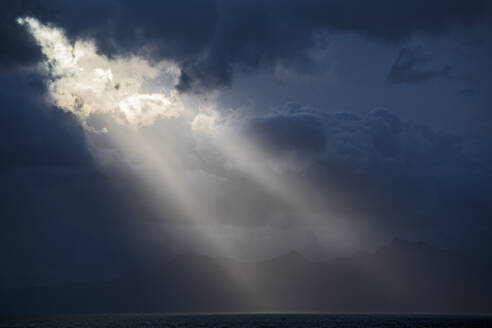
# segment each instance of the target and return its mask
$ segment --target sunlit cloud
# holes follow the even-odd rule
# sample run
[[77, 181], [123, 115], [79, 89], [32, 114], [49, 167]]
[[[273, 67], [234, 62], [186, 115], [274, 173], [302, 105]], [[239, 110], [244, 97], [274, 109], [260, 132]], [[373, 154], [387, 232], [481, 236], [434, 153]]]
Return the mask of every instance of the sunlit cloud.
[[[85, 124], [92, 115], [110, 115], [118, 123], [137, 127], [151, 125], [159, 118], [171, 118], [179, 116], [183, 109], [180, 97], [173, 87], [177, 83], [180, 73], [179, 67], [170, 62], [162, 61], [156, 64], [151, 64], [146, 60], [137, 56], [111, 59], [99, 53], [91, 40], [78, 40], [71, 44], [61, 29], [40, 23], [36, 18], [27, 17], [18, 19], [19, 24], [26, 26], [40, 47], [45, 57], [44, 67], [50, 75], [49, 92], [55, 105], [74, 114]], [[147, 84], [151, 84], [158, 79], [161, 87], [159, 92], [146, 92]], [[166, 89], [162, 86], [163, 78], [167, 82]]]

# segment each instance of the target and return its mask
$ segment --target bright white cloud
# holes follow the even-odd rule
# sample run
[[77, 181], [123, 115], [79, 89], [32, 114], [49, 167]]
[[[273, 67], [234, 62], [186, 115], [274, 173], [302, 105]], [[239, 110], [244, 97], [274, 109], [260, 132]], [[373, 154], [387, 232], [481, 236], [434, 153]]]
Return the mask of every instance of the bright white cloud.
[[[49, 90], [55, 104], [65, 110], [73, 113], [85, 124], [91, 116], [99, 114], [109, 115], [120, 124], [126, 124], [137, 127], [150, 125], [154, 123], [156, 119], [178, 117], [184, 108], [179, 96], [173, 86], [179, 78], [180, 72], [178, 65], [165, 61], [152, 65], [144, 59], [134, 56], [127, 58], [118, 58], [112, 59], [97, 53], [96, 48], [93, 42], [79, 40], [72, 44], [66, 37], [62, 30], [55, 27], [42, 24], [36, 19], [28, 17], [18, 19], [19, 24], [26, 26], [37, 42], [46, 58], [44, 64], [53, 79], [49, 83]], [[157, 80], [168, 80], [170, 84], [167, 90], [149, 93], [145, 91], [146, 86]]]
[[193, 132], [197, 133], [208, 134], [215, 132], [219, 119], [219, 115], [218, 111], [214, 110], [208, 110], [210, 111], [200, 113], [195, 116], [191, 123], [191, 127]]

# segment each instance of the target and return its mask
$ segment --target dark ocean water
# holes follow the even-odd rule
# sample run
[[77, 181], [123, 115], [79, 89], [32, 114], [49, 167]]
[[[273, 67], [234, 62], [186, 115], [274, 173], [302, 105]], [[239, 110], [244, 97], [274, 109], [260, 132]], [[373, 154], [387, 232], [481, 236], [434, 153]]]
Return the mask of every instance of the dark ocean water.
[[97, 327], [123, 327], [127, 328], [140, 327], [196, 327], [207, 328], [211, 327], [220, 328], [247, 327], [296, 327], [317, 328], [325, 327], [329, 328], [340, 327], [400, 327], [426, 327], [430, 328], [439, 327], [492, 327], [492, 316], [449, 316], [427, 315], [332, 315], [310, 314], [269, 314], [213, 315], [165, 315], [151, 314], [147, 315], [135, 314], [133, 315], [97, 315], [56, 317], [8, 318], [0, 319], [0, 327], [37, 327], [42, 328], [47, 327], [70, 328]]

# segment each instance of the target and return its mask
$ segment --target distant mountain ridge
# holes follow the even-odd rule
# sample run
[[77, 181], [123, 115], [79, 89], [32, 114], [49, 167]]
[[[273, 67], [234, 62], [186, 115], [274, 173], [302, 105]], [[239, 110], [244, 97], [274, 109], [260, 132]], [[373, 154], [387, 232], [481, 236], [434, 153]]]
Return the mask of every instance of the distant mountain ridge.
[[372, 253], [362, 254], [321, 262], [313, 262], [295, 252], [260, 262], [244, 262], [198, 255], [182, 255], [151, 270], [142, 270], [115, 280], [106, 282], [93, 282], [52, 287], [39, 287], [5, 290], [0, 291], [0, 312], [5, 315], [91, 313], [162, 312], [389, 312], [482, 313], [492, 313], [492, 271], [489, 266], [453, 252], [438, 249], [424, 243], [415, 243], [397, 239]]

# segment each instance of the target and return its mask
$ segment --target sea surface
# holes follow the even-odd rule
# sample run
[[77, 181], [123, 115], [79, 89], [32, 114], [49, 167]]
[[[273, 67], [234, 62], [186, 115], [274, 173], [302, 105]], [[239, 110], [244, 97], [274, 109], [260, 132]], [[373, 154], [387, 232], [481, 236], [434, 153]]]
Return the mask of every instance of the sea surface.
[[314, 314], [226, 314], [222, 315], [212, 314], [195, 315], [127, 314], [123, 315], [95, 315], [21, 318], [0, 318], [0, 327], [34, 327], [38, 328], [51, 327], [64, 328], [105, 327], [123, 327], [127, 328], [140, 327], [155, 327], [226, 328], [243, 327], [247, 328], [258, 327], [295, 327], [316, 328], [355, 327], [359, 328], [366, 327], [391, 327], [408, 328], [423, 327], [431, 328], [440, 327], [492, 327], [492, 316], [454, 316], [432, 315], [336, 315]]

